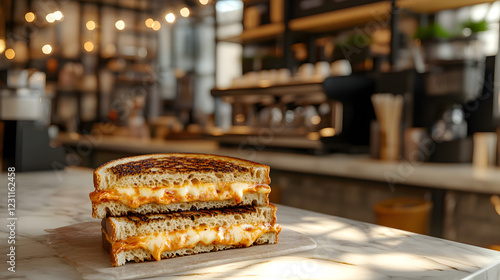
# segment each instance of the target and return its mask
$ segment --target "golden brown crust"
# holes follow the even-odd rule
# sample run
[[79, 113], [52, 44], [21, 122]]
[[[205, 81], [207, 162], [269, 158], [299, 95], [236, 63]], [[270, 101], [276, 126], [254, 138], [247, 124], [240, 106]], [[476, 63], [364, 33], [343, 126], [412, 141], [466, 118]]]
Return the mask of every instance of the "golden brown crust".
[[[242, 248], [247, 247], [243, 245], [240, 244], [236, 245], [216, 245], [209, 249], [212, 250], [205, 250], [200, 252], [196, 252], [193, 249], [190, 253], [178, 255], [175, 251], [173, 255], [168, 255], [162, 254], [161, 257], [162, 259], [166, 259], [184, 255], [195, 255], [206, 252], [212, 252], [231, 249]], [[117, 267], [123, 265], [119, 263], [118, 254], [113, 251], [113, 246], [111, 242], [106, 237], [105, 233], [102, 230], [102, 245], [105, 250], [109, 253], [111, 263], [113, 267]], [[272, 244], [278, 244], [278, 235], [281, 231], [281, 227], [278, 232], [270, 232], [266, 233], [267, 235], [272, 234], [272, 237], [274, 237], [274, 241], [268, 238], [258, 238], [251, 246], [257, 245]], [[150, 256], [145, 256], [143, 260], [133, 259], [137, 262], [144, 261], [153, 261], [154, 257], [150, 254], [146, 254]]]
[[163, 158], [149, 158], [123, 164], [119, 164], [112, 167], [109, 170], [116, 175], [120, 177], [130, 175], [135, 175], [155, 173], [160, 173], [156, 170], [164, 170], [166, 169], [170, 172], [180, 173], [193, 172], [217, 172], [221, 173], [240, 172], [249, 172], [248, 168], [229, 162], [207, 158], [182, 157], [174, 156]]
[[[215, 172], [220, 173], [249, 172], [251, 167], [259, 167], [267, 169], [267, 177], [269, 174], [269, 166], [251, 161], [233, 157], [208, 154], [182, 153], [166, 153], [162, 154], [154, 154], [135, 156], [113, 160], [102, 165], [94, 171], [94, 185], [97, 190], [101, 182], [100, 173], [102, 169], [107, 168], [114, 174], [120, 177], [130, 175], [137, 175], [158, 173], [160, 171], [168, 171], [168, 173], [191, 173], [189, 172], [204, 173]], [[126, 161], [122, 164], [115, 163]]]

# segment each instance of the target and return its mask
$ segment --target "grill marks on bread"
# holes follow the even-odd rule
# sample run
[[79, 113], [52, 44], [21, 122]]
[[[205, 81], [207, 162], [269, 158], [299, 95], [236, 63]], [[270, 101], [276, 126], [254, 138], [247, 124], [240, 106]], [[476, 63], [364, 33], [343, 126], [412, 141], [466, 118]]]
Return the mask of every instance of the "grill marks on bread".
[[116, 165], [110, 168], [111, 172], [119, 177], [131, 175], [163, 173], [166, 171], [170, 173], [207, 172], [227, 173], [238, 172], [248, 172], [249, 168], [229, 162], [208, 158], [182, 157], [169, 156], [171, 157], [157, 158], [150, 158]]
[[172, 153], [170, 154], [153, 154], [129, 157], [111, 161], [101, 166], [94, 171], [94, 186], [97, 191], [104, 191], [117, 188], [151, 187], [151, 188], [189, 185], [198, 186], [201, 184], [213, 184], [217, 185], [231, 183], [270, 184], [269, 170], [269, 166], [246, 160], [224, 156], [220, 156], [207, 154], [190, 154]]
[[121, 218], [125, 218], [133, 222], [137, 225], [140, 224], [144, 224], [148, 223], [152, 221], [164, 220], [183, 219], [189, 219], [193, 220], [197, 219], [201, 217], [216, 217], [220, 215], [233, 215], [252, 214], [257, 212], [256, 207], [252, 206], [240, 206], [238, 207], [232, 207], [216, 209], [207, 209], [191, 211], [182, 211], [165, 214], [159, 214], [137, 215], [128, 215]]

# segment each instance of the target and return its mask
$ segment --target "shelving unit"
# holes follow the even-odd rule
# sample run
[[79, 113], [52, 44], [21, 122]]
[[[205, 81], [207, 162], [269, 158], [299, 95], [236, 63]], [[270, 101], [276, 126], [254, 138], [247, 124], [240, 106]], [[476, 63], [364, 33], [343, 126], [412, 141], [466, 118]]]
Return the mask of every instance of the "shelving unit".
[[[280, 53], [283, 54], [284, 65], [289, 68], [293, 65], [292, 60], [291, 46], [296, 40], [316, 38], [324, 34], [334, 33], [351, 27], [358, 26], [372, 22], [383, 24], [389, 24], [391, 20], [391, 1], [383, 1], [337, 10], [322, 13], [313, 15], [290, 19], [290, 12], [285, 9], [291, 9], [290, 4], [287, 0], [284, 7], [285, 11], [284, 23], [271, 23], [259, 26], [253, 29], [243, 30], [240, 35], [227, 38], [222, 38], [217, 41], [237, 43], [244, 45], [270, 45], [274, 44], [281, 49]], [[422, 14], [430, 14], [449, 9], [455, 9], [467, 6], [484, 3], [492, 3], [497, 0], [396, 0], [396, 6], [402, 9]], [[396, 44], [391, 47], [397, 51]], [[392, 38], [395, 43], [397, 38]]]
[[[356, 7], [348, 8], [290, 20], [288, 24], [291, 31], [316, 32], [324, 32], [333, 31], [366, 23], [373, 20], [380, 21], [382, 16], [386, 16], [390, 13], [391, 9], [390, 1], [384, 1], [363, 5]], [[498, 0], [407, 0], [398, 0], [397, 5], [404, 9], [419, 13], [425, 13], [429, 14], [438, 12], [442, 10], [450, 9], [454, 9], [477, 4], [496, 2]]]
[[[394, 32], [400, 29], [400, 16], [399, 11], [403, 11], [405, 15], [419, 19], [437, 12], [448, 9], [455, 9], [476, 4], [496, 2], [491, 0], [396, 0], [394, 1], [382, 1], [365, 4], [370, 1], [363, 1], [348, 3], [356, 6], [330, 11], [334, 7], [329, 6], [330, 10], [326, 11], [315, 8], [320, 14], [297, 13], [293, 16], [305, 15], [295, 18], [291, 17], [292, 10], [289, 2], [285, 5], [284, 22], [279, 24], [267, 24], [249, 30], [245, 30], [238, 36], [222, 39], [225, 41], [242, 44], [244, 49], [248, 44], [250, 48], [274, 46], [279, 47], [287, 66], [290, 70], [295, 71], [290, 65], [306, 62], [314, 63], [320, 60], [330, 61], [339, 57], [331, 55], [327, 59], [316, 54], [324, 50], [318, 48], [320, 40], [330, 40], [329, 43], [336, 44], [344, 42], [352, 38], [344, 39], [354, 33], [348, 30], [358, 26], [362, 32], [368, 28], [363, 27], [374, 23], [379, 26], [391, 29], [390, 54], [384, 53], [376, 57], [372, 53], [367, 55], [368, 58], [387, 60], [391, 66], [397, 65], [398, 53], [400, 46], [399, 32]], [[243, 88], [212, 89], [211, 93], [214, 97], [231, 104], [233, 110], [231, 129], [219, 139], [224, 143], [240, 143], [247, 137], [255, 134], [253, 123], [245, 124], [246, 120], [264, 118], [269, 115], [267, 111], [260, 115], [263, 108], [268, 109], [288, 108], [283, 110], [293, 110], [294, 106], [301, 106], [305, 104], [317, 106], [328, 102], [324, 96], [321, 82], [317, 81], [309, 83], [292, 82], [287, 85], [266, 85]], [[301, 44], [299, 48], [307, 48], [309, 55], [307, 61], [294, 59], [291, 49], [294, 44]], [[295, 138], [310, 143], [306, 145], [296, 143], [292, 144], [274, 143], [285, 147], [298, 146], [305, 147], [311, 143], [318, 143], [305, 138], [305, 134]], [[258, 64], [253, 71], [268, 70], [268, 68], [259, 68]], [[335, 35], [340, 40], [335, 40]]]
[[322, 87], [322, 82], [316, 82], [310, 83], [296, 82], [298, 83], [293, 83], [281, 85], [276, 85], [264, 87], [233, 88], [231, 89], [212, 89], [211, 93], [213, 97], [231, 96], [254, 95], [280, 96], [289, 95], [310, 95], [314, 94], [319, 93], [323, 94]]
[[[64, 129], [69, 121], [75, 121], [62, 117], [58, 114], [63, 107], [76, 104], [74, 112], [79, 132], [90, 131], [92, 124], [106, 118], [111, 103], [103, 103], [103, 95], [108, 100], [119, 97], [115, 93], [131, 90], [135, 87], [145, 85], [148, 91], [157, 81], [146, 72], [134, 66], [146, 64], [156, 69], [157, 32], [144, 26], [144, 21], [147, 17], [160, 18], [161, 8], [166, 5], [162, 1], [156, 0], [152, 1], [136, 0], [126, 2], [94, 0], [71, 0], [39, 11], [41, 1], [33, 0], [25, 1], [13, 2], [22, 13], [33, 10], [38, 14], [35, 22], [30, 23], [18, 18], [8, 22], [12, 32], [21, 27], [30, 27], [30, 32], [41, 30], [53, 29], [56, 34], [49, 42], [54, 50], [51, 54], [41, 55], [39, 49], [35, 51], [31, 36], [27, 39], [28, 54], [27, 62], [22, 64], [11, 64], [17, 68], [34, 68], [47, 73], [47, 84], [54, 89], [52, 113], [52, 123], [59, 125]], [[62, 51], [66, 46], [68, 33], [64, 31], [61, 25], [69, 24], [65, 20], [73, 19], [66, 12], [78, 17], [78, 25], [75, 29], [78, 49], [74, 48], [71, 58]], [[127, 12], [130, 17], [123, 17], [130, 20], [124, 30], [116, 30], [113, 25], [105, 24], [105, 18], [116, 16], [116, 20], [121, 17], [123, 12]], [[65, 17], [62, 22], [46, 23], [44, 16], [48, 9], [58, 9], [62, 11]], [[114, 44], [115, 52], [108, 55], [104, 53], [106, 38], [102, 37], [105, 31], [115, 37]], [[64, 85], [61, 80], [61, 73], [66, 70], [63, 66], [71, 62], [84, 70], [79, 72], [82, 76], [75, 75], [72, 71], [65, 72]], [[101, 74], [103, 70], [109, 71], [112, 87], [108, 87], [108, 92], [102, 92], [101, 85], [105, 83], [101, 79]], [[123, 46], [121, 39], [127, 40], [127, 46], [135, 47], [135, 52], [131, 55], [126, 54], [119, 49]], [[117, 69], [109, 69], [108, 62], [113, 60], [122, 60], [124, 67]], [[91, 90], [80, 87], [80, 79], [89, 78], [93, 81]], [[87, 31], [86, 23], [89, 19], [96, 22], [96, 28]], [[94, 50], [84, 50], [83, 46], [86, 41], [93, 42]], [[50, 59], [56, 62], [55, 71], [50, 72], [47, 63]], [[147, 57], [140, 57], [138, 50], [141, 46], [147, 49]], [[85, 118], [81, 113], [85, 110]]]
[[497, 1], [495, 0], [398, 0], [398, 5], [402, 8], [413, 11], [419, 13], [426, 14], [430, 14], [438, 12], [442, 10], [451, 9], [455, 9], [463, 7], [468, 6], [485, 3], [492, 3]]
[[248, 30], [244, 30], [240, 35], [232, 37], [226, 38], [220, 38], [219, 41], [229, 42], [236, 43], [244, 44], [257, 43], [274, 39], [277, 36], [285, 31], [285, 25], [282, 23], [272, 23], [270, 24], [263, 25], [253, 29]]

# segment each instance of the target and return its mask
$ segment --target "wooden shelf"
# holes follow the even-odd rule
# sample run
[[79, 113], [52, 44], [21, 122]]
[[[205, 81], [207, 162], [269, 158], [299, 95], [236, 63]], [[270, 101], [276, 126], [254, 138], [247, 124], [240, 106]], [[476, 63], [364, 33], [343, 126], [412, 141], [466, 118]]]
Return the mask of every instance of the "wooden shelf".
[[380, 20], [379, 18], [386, 14], [390, 13], [390, 4], [387, 0], [383, 2], [378, 2], [355, 7], [338, 10], [310, 16], [290, 20], [289, 25], [290, 29], [294, 31], [319, 32], [324, 32], [331, 31], [363, 24], [373, 20]]
[[270, 24], [263, 25], [253, 29], [245, 30], [239, 35], [237, 36], [225, 38], [219, 38], [219, 41], [247, 44], [247, 43], [251, 43], [267, 41], [275, 39], [278, 35], [283, 33], [285, 30], [285, 25], [282, 23], [272, 23]]
[[419, 13], [427, 13], [431, 14], [442, 10], [451, 9], [455, 9], [467, 6], [485, 3], [491, 3], [497, 0], [399, 0], [398, 3], [400, 7], [409, 10]]
[[[325, 32], [337, 30], [363, 24], [372, 21], [379, 21], [389, 14], [391, 9], [389, 0], [350, 8], [343, 9], [310, 16], [293, 19], [289, 21], [289, 27], [292, 31], [315, 32]], [[398, 0], [399, 7], [419, 13], [434, 13], [442, 10], [459, 8], [472, 5], [486, 3], [491, 3], [498, 0]], [[284, 32], [285, 28], [284, 24], [280, 23], [267, 24], [250, 30], [244, 30], [241, 35], [232, 37], [218, 39], [222, 41], [237, 43], [250, 43], [266, 41], [276, 38], [276, 36]]]
[[274, 96], [295, 95], [310, 95], [317, 92], [323, 93], [322, 82], [296, 82], [294, 83], [264, 87], [231, 88], [225, 89], [221, 89], [215, 88], [211, 90], [211, 95], [214, 97], [231, 96], [254, 95], [270, 95]]

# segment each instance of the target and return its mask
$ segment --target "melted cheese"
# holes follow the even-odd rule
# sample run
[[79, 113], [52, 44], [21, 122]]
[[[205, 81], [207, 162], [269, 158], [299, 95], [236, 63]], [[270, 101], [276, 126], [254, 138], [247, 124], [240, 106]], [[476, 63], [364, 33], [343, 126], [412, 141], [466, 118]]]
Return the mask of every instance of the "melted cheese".
[[99, 203], [107, 201], [118, 201], [132, 208], [136, 208], [142, 205], [150, 203], [167, 204], [177, 202], [208, 201], [234, 199], [240, 203], [245, 192], [270, 193], [270, 186], [262, 184], [234, 183], [229, 183], [224, 185], [208, 184], [203, 184], [193, 185], [189, 184], [181, 186], [166, 187], [150, 188], [152, 187], [117, 188], [105, 191], [95, 191], [90, 194], [90, 198], [93, 203]]
[[112, 253], [116, 254], [122, 251], [141, 248], [147, 250], [157, 260], [161, 260], [161, 256], [163, 252], [188, 248], [192, 248], [199, 243], [207, 245], [211, 244], [251, 246], [255, 240], [267, 232], [281, 232], [281, 226], [277, 224], [264, 223], [259, 225], [242, 224], [240, 225], [233, 225], [229, 227], [199, 227], [183, 230], [156, 233], [148, 235], [130, 237], [125, 240], [120, 240], [115, 242], [111, 241], [108, 235], [104, 232], [108, 240], [112, 245]]

